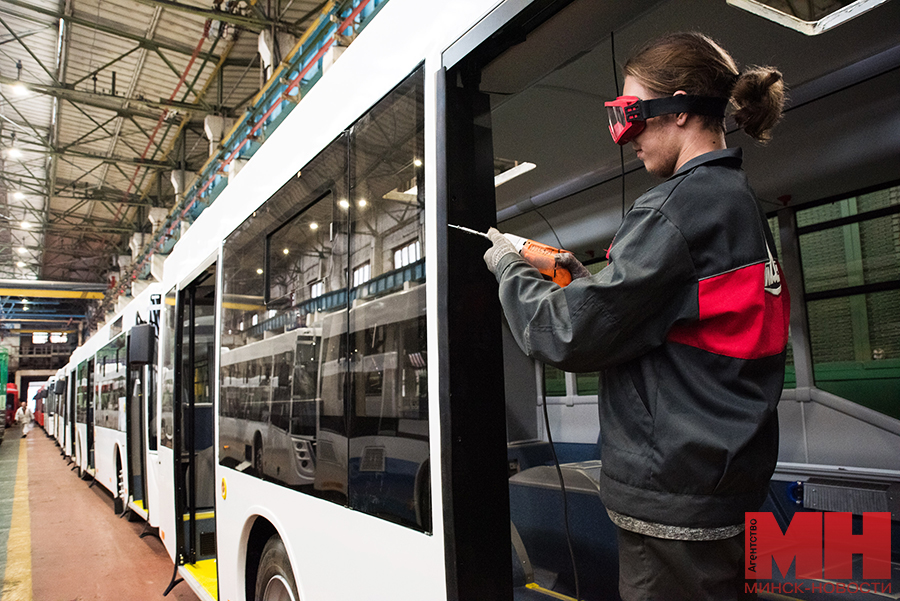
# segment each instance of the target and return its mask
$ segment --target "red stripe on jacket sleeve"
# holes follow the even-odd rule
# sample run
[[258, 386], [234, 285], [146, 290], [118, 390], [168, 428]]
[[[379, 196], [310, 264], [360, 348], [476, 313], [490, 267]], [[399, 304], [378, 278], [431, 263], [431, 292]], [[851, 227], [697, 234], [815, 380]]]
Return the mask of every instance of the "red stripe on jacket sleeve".
[[783, 351], [787, 343], [790, 312], [789, 295], [779, 266], [781, 285], [779, 293], [775, 295], [765, 290], [765, 262], [701, 280], [699, 284], [699, 321], [674, 325], [668, 335], [668, 341], [687, 345], [725, 356], [744, 359], [754, 359], [775, 355]]

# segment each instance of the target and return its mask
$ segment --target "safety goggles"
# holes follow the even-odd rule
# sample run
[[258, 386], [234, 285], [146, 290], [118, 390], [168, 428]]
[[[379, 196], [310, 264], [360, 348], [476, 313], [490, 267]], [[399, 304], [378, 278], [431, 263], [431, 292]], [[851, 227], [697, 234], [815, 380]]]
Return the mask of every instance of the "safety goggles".
[[608, 114], [610, 132], [614, 142], [620, 145], [628, 143], [643, 131], [647, 119], [666, 114], [689, 113], [723, 118], [729, 100], [723, 98], [696, 96], [680, 94], [672, 96], [654, 99], [642, 100], [634, 96], [621, 96], [612, 101], [605, 102]]

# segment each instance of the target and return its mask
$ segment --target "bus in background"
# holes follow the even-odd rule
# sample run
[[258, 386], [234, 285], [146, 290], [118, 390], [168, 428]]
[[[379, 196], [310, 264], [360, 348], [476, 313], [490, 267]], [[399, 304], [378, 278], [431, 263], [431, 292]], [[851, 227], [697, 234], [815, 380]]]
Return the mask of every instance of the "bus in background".
[[6, 386], [6, 417], [5, 415], [6, 426], [10, 426], [15, 420], [15, 415], [19, 402], [19, 396], [17, 387], [15, 383], [9, 382]]
[[66, 399], [66, 368], [62, 367], [51, 381], [50, 391], [48, 396], [50, 408], [53, 417], [52, 424], [46, 428], [48, 433], [57, 443], [60, 447], [62, 453], [65, 454], [65, 445], [64, 434], [66, 425], [68, 421]]
[[314, 328], [299, 328], [231, 350], [223, 349], [221, 360], [220, 417], [219, 423], [220, 462], [258, 476], [282, 482], [285, 486], [298, 487], [312, 484], [315, 476], [315, 462], [313, 452], [316, 428], [316, 376], [318, 372], [321, 332]]
[[[70, 375], [59, 391], [70, 413], [74, 406], [74, 427], [65, 428], [61, 445], [68, 450], [67, 435], [74, 441], [71, 453], [83, 478], [92, 478], [112, 494], [116, 513], [123, 513], [127, 507], [146, 520], [153, 487], [147, 481], [156, 482], [151, 468], [157, 461], [148, 459], [148, 453], [155, 449], [155, 403], [147, 401], [155, 397], [153, 382], [155, 378], [151, 364], [155, 338], [154, 313], [158, 306], [155, 286], [148, 286], [73, 354], [73, 360], [66, 369]], [[129, 340], [139, 330], [145, 343], [147, 356], [140, 357], [129, 367]]]
[[[34, 394], [32, 400], [29, 404], [32, 408], [33, 418], [36, 424], [43, 428], [45, 427], [45, 417], [47, 401], [48, 386], [48, 382], [43, 382], [38, 390]], [[32, 391], [31, 386], [29, 386], [29, 393]]]
[[[8, 369], [9, 363], [9, 350], [5, 347], [0, 347], [0, 390], [6, 389], [9, 373]], [[3, 435], [8, 424], [6, 415], [0, 420], [0, 441], [2, 441]]]

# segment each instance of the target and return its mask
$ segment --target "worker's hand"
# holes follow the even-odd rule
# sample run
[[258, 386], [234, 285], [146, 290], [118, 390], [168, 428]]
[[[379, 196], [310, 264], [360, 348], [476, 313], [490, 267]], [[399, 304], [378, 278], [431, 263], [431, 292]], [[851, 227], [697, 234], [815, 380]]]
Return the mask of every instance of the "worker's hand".
[[556, 255], [557, 265], [569, 271], [573, 280], [590, 276], [591, 274], [585, 266], [570, 252], [563, 252]]
[[513, 244], [501, 233], [493, 227], [488, 230], [487, 235], [493, 243], [492, 247], [485, 252], [484, 256], [484, 260], [489, 270], [496, 275], [496, 268], [501, 258], [510, 253], [518, 254]]

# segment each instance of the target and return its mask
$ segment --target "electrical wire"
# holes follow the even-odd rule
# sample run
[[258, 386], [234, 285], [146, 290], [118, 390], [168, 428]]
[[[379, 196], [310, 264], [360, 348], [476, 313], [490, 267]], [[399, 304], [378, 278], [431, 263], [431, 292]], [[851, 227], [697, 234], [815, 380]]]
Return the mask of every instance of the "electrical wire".
[[549, 228], [553, 234], [556, 239], [558, 246], [561, 249], [565, 247], [562, 244], [559, 236], [551, 224], [543, 214], [538, 210], [540, 209], [535, 208], [534, 211], [538, 216], [542, 218]]
[[547, 407], [546, 394], [543, 403], [543, 413], [546, 432], [552, 456], [559, 480], [562, 497], [563, 515], [566, 538], [569, 553], [572, 565], [576, 599], [580, 599], [580, 588], [577, 568], [569, 523], [567, 495], [563, 476], [559, 460], [555, 450], [550, 429], [549, 417]]
[[[623, 145], [619, 145], [620, 163], [621, 196], [622, 204], [622, 211], [621, 215], [623, 222], [626, 210], [625, 177], [624, 150]], [[616, 62], [614, 35], [613, 31], [610, 32], [611, 46], [611, 53], [614, 79], [616, 91], [616, 95], [619, 96], [620, 92], [618, 78], [618, 72]]]
[[[569, 522], [568, 511], [568, 504], [564, 478], [559, 460], [555, 450], [552, 438], [546, 399], [546, 395], [544, 395], [543, 408], [543, 413], [545, 428], [554, 464], [556, 469], [562, 496], [563, 516], [566, 539], [568, 549], [572, 566], [576, 600], [580, 598], [580, 587], [577, 567]], [[549, 221], [538, 209], [534, 209], [535, 213], [544, 220], [556, 239], [559, 248], [564, 248], [559, 236]]]

